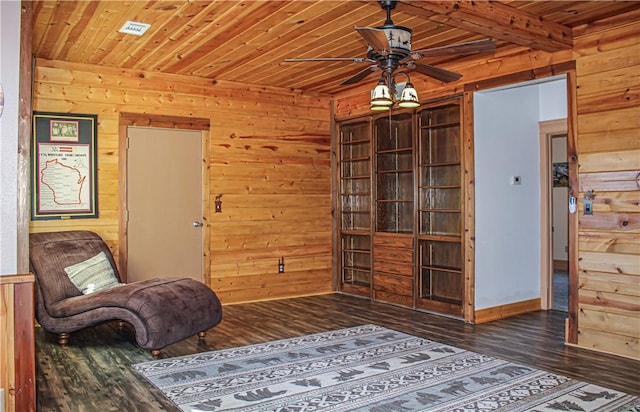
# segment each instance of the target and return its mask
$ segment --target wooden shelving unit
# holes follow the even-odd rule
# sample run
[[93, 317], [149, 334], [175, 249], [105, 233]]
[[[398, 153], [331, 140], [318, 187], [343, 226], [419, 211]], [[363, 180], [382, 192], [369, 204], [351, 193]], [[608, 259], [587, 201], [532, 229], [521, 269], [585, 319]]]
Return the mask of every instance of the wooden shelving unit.
[[376, 170], [376, 232], [413, 234], [414, 173], [413, 164], [413, 119], [411, 113], [404, 113], [387, 117], [380, 117], [375, 120]]
[[462, 316], [462, 306], [464, 294], [464, 277], [462, 251], [462, 221], [461, 146], [460, 110], [459, 102], [424, 109], [419, 112], [418, 165], [418, 266], [416, 307]]
[[377, 300], [412, 307], [414, 298], [414, 253], [413, 249], [414, 221], [414, 120], [413, 113], [406, 112], [377, 118], [374, 123], [376, 155], [375, 169], [376, 179], [375, 191], [376, 195], [376, 222], [373, 243], [373, 266], [374, 270], [373, 287], [373, 298]]
[[370, 296], [371, 282], [371, 128], [369, 120], [340, 124], [340, 206], [339, 204], [341, 253], [340, 262], [340, 287], [342, 291], [359, 295]]
[[370, 297], [375, 300], [462, 317], [465, 292], [463, 248], [463, 209], [461, 117], [460, 100], [456, 99], [421, 108], [417, 111], [406, 111], [387, 113], [362, 120], [346, 121], [340, 124], [339, 162], [340, 166], [340, 285], [342, 291]]

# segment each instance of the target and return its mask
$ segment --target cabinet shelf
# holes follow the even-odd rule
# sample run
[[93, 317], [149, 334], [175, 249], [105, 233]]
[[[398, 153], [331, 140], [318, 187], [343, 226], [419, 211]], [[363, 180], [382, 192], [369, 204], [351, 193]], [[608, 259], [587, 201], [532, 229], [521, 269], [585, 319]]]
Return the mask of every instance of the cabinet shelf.
[[457, 127], [461, 126], [459, 121], [455, 121], [453, 122], [447, 122], [437, 123], [426, 125], [420, 125], [421, 130], [422, 129], [433, 129], [446, 128]]
[[370, 196], [371, 193], [369, 192], [343, 192], [339, 195], [344, 196]]
[[413, 149], [412, 147], [408, 147], [404, 148], [399, 148], [391, 149], [377, 150], [376, 153], [379, 154], [392, 154], [411, 153]]
[[459, 299], [446, 298], [434, 295], [423, 295], [422, 298], [432, 300], [437, 302], [441, 302], [455, 305], [456, 306], [462, 305], [462, 301], [463, 300]]
[[378, 170], [378, 174], [404, 174], [413, 173], [413, 170], [411, 169], [391, 169], [389, 170]]
[[462, 270], [459, 268], [455, 267], [435, 266], [421, 265], [420, 268], [423, 269], [435, 270], [440, 272], [444, 272], [462, 275]]
[[341, 235], [356, 236], [358, 236], [367, 237], [371, 235], [371, 233], [369, 229], [363, 230], [365, 229], [344, 229], [340, 231]]
[[357, 253], [370, 254], [371, 252], [370, 250], [366, 249], [357, 249], [343, 248], [343, 252], [350, 252]]
[[456, 166], [460, 165], [460, 162], [435, 162], [431, 163], [422, 163], [418, 166], [424, 168], [429, 167], [439, 167], [452, 166]]
[[380, 203], [411, 203], [414, 201], [410, 199], [378, 199], [377, 201]]
[[458, 209], [432, 209], [434, 208], [422, 209], [422, 208], [418, 210], [421, 212], [428, 212], [447, 213], [460, 213], [460, 210]]
[[459, 189], [462, 187], [459, 185], [420, 185], [419, 188], [422, 189]]
[[371, 177], [367, 175], [363, 175], [361, 176], [341, 176], [341, 179], [346, 180], [355, 180], [368, 179]]
[[352, 140], [347, 140], [341, 141], [341, 144], [344, 145], [352, 145], [356, 144], [369, 143], [370, 141], [369, 137], [365, 138]]
[[370, 271], [370, 268], [365, 266], [346, 266], [344, 267], [354, 271], [362, 272], [366, 272]]
[[437, 235], [422, 235], [418, 236], [419, 241], [420, 240], [431, 241], [446, 242], [455, 243], [459, 243], [462, 241], [461, 236], [457, 236]]
[[362, 157], [344, 158], [340, 161], [343, 163], [350, 163], [355, 162], [368, 161], [370, 160], [370, 156], [360, 156]]

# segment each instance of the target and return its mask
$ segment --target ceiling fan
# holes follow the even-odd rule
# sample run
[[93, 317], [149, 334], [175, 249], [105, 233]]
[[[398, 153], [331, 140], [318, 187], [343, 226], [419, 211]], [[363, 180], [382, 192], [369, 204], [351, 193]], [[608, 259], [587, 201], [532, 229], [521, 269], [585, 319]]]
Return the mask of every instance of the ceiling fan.
[[427, 57], [437, 57], [457, 55], [464, 55], [495, 51], [496, 45], [492, 40], [487, 39], [462, 43], [419, 50], [411, 50], [411, 43], [412, 30], [406, 27], [395, 25], [391, 18], [391, 12], [396, 6], [399, 1], [385, 0], [379, 0], [380, 5], [386, 12], [386, 20], [384, 25], [375, 28], [363, 27], [355, 27], [356, 31], [364, 38], [368, 45], [366, 57], [344, 58], [288, 58], [283, 61], [288, 62], [327, 61], [350, 61], [356, 63], [368, 62], [372, 64], [344, 81], [340, 85], [348, 85], [356, 83], [362, 80], [372, 73], [381, 69], [390, 77], [396, 69], [401, 68], [418, 72], [444, 82], [451, 82], [462, 78], [461, 74], [416, 61], [416, 60]]

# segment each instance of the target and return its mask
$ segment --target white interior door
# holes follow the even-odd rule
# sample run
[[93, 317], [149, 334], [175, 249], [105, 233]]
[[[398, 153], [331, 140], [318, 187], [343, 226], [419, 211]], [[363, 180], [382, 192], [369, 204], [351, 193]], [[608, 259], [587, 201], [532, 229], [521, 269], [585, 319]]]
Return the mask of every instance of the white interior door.
[[158, 277], [184, 276], [202, 281], [203, 266], [202, 239], [203, 234], [202, 225], [202, 133], [197, 131], [140, 127], [128, 127], [127, 170], [127, 207], [128, 213], [127, 236], [127, 281], [131, 282]]

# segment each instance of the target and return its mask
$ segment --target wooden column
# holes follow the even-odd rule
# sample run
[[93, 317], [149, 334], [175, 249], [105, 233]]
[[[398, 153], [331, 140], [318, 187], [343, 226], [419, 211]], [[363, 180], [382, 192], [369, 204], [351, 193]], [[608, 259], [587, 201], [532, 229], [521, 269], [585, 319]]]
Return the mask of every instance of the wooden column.
[[34, 330], [33, 289], [34, 279], [32, 275], [5, 275], [0, 277], [0, 309], [3, 313], [0, 317], [0, 381], [0, 387], [5, 388], [5, 408], [6, 412], [19, 411], [35, 411], [35, 349]]

